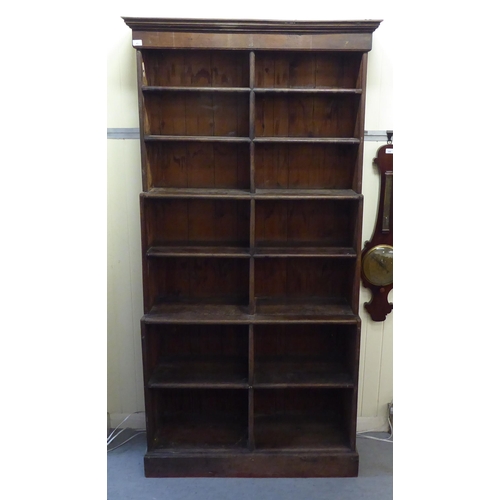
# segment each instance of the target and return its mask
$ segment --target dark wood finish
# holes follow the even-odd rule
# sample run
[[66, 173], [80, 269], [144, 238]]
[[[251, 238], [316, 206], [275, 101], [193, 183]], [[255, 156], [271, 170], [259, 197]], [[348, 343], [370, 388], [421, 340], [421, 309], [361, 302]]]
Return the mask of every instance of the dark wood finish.
[[357, 364], [352, 357], [356, 336], [356, 326], [308, 325], [256, 325], [254, 333], [255, 379], [254, 387], [259, 388], [322, 387], [339, 388], [353, 388]]
[[256, 93], [256, 137], [315, 138], [356, 138], [355, 128], [360, 95], [347, 93], [345, 95], [335, 94], [326, 95], [322, 93]]
[[[366, 100], [366, 94], [364, 91], [360, 97], [360, 103], [359, 103], [357, 119], [355, 127], [355, 132], [360, 141], [356, 161], [356, 166], [353, 181], [353, 189], [358, 192], [361, 192], [362, 186], [363, 157], [364, 137], [365, 104]], [[368, 55], [365, 53], [363, 56], [358, 77], [358, 85], [364, 86], [366, 79]]]
[[170, 88], [176, 88], [184, 90], [193, 90], [201, 88], [222, 89], [229, 91], [249, 90], [249, 69], [247, 61], [242, 53], [231, 51], [218, 51], [207, 53], [203, 51], [189, 50], [174, 50], [170, 51], [145, 51], [143, 91], [149, 87]]
[[323, 34], [317, 34], [313, 35], [306, 33], [299, 36], [288, 36], [280, 34], [228, 33], [198, 33], [194, 34], [181, 32], [168, 33], [137, 30], [133, 32], [134, 40], [140, 40], [142, 48], [155, 49], [173, 48], [196, 49], [203, 47], [210, 49], [224, 49], [230, 47], [236, 50], [244, 50], [250, 48], [257, 50], [265, 50], [269, 49], [278, 50], [308, 51], [313, 50], [325, 50], [358, 51], [371, 50], [372, 35], [368, 33], [345, 34], [341, 33]]
[[343, 302], [352, 307], [350, 302], [352, 282], [354, 275], [356, 262], [352, 259], [338, 258], [334, 259], [324, 258], [294, 258], [268, 258], [256, 259], [255, 266], [255, 292], [257, 299], [270, 299], [276, 303], [288, 304], [292, 301], [296, 301], [299, 308], [316, 300], [325, 305]]
[[225, 453], [208, 451], [201, 453], [170, 453], [163, 451], [147, 451], [144, 461], [146, 477], [239, 477], [248, 478], [252, 477], [261, 478], [328, 477], [354, 477], [358, 475], [359, 459], [358, 453], [346, 448], [327, 452], [314, 450], [313, 452], [279, 451], [274, 450], [270, 453], [256, 450], [250, 454], [246, 451], [238, 452], [232, 450]]
[[145, 135], [144, 140], [149, 143], [154, 142], [196, 142], [209, 143], [213, 142], [224, 143], [247, 143], [251, 141], [246, 137], [222, 136], [212, 136], [196, 135], [192, 136], [184, 135], [161, 135], [163, 134], [156, 135]]
[[357, 393], [361, 323], [358, 315], [363, 197], [361, 191], [367, 56], [378, 21], [304, 22], [123, 18], [131, 29], [137, 58], [143, 191], [140, 198], [143, 269], [144, 314], [141, 325], [148, 449], [144, 460], [147, 477], [307, 477], [356, 476], [359, 468], [356, 444]]
[[[143, 119], [139, 120], [140, 142], [141, 162], [142, 182], [143, 190], [147, 190], [151, 183], [150, 177], [151, 175], [151, 170], [147, 166], [147, 149], [144, 138], [145, 134], [145, 123]], [[136, 51], [136, 65], [138, 88], [138, 104], [140, 117], [145, 116], [144, 103], [144, 98], [140, 88], [144, 84], [145, 78], [143, 60], [141, 51]]]
[[184, 199], [144, 198], [143, 204], [146, 243], [148, 248], [156, 246], [198, 246], [202, 245], [249, 248], [249, 229], [250, 206], [249, 201], [221, 199]]
[[195, 388], [173, 388], [171, 389], [156, 389], [151, 391], [157, 405], [159, 417], [154, 436], [155, 449], [178, 450], [224, 450], [242, 448], [246, 448], [248, 432], [248, 395], [245, 389]]
[[301, 323], [357, 324], [359, 317], [352, 312], [352, 308], [343, 300], [330, 299], [326, 300], [301, 298], [296, 300], [279, 298], [280, 299], [256, 299], [256, 313], [251, 313], [249, 307], [245, 304], [217, 303], [208, 303], [201, 300], [195, 303], [179, 302], [157, 304], [148, 309], [148, 313], [144, 315], [143, 320], [146, 324], [222, 324]]
[[340, 449], [349, 450], [349, 437], [346, 421], [349, 416], [345, 411], [345, 399], [352, 397], [352, 392], [348, 389], [328, 389], [313, 387], [305, 388], [269, 389], [255, 389], [254, 400], [255, 421], [254, 427], [256, 449], [270, 449], [299, 450], [309, 451], [327, 449], [331, 450]]
[[248, 137], [249, 133], [248, 127], [249, 121], [247, 95], [239, 93], [205, 92], [199, 92], [171, 91], [173, 92], [149, 93], [144, 94], [145, 122], [145, 135], [178, 136], [182, 137], [191, 136]]
[[382, 21], [378, 20], [354, 20], [332, 21], [285, 21], [265, 20], [189, 19], [123, 17], [124, 22], [133, 30], [150, 31], [154, 33], [168, 32], [166, 33], [187, 32], [194, 36], [198, 33], [254, 33], [258, 34], [265, 33], [273, 33], [286, 35], [310, 33], [314, 34], [323, 33], [331, 34], [336, 33], [361, 33], [370, 34], [374, 32]]
[[145, 198], [156, 198], [161, 199], [172, 198], [211, 199], [245, 199], [250, 200], [250, 193], [246, 190], [233, 189], [209, 188], [204, 189], [192, 188], [153, 188], [147, 192], [141, 193], [141, 196]]
[[358, 206], [357, 201], [309, 200], [256, 200], [256, 228], [255, 247], [281, 246], [298, 247], [347, 247], [354, 248], [354, 230]]
[[149, 389], [156, 388], [248, 388], [248, 375], [247, 370], [249, 350], [248, 328], [243, 325], [168, 325], [153, 325], [149, 327], [148, 335], [156, 348], [149, 351], [148, 369], [145, 382]]
[[160, 304], [196, 304], [201, 303], [217, 305], [239, 305], [248, 303], [249, 285], [249, 263], [246, 259], [224, 258], [207, 258], [196, 256], [198, 257], [171, 257], [160, 259], [148, 259], [146, 267], [146, 282], [149, 286], [144, 287], [144, 296], [145, 310], [150, 311], [153, 306]]
[[256, 83], [257, 91], [273, 90], [282, 92], [287, 91], [328, 92], [350, 92], [361, 93], [358, 77], [362, 53], [350, 54], [345, 53], [303, 52], [270, 52], [266, 51], [258, 53], [256, 65]]
[[354, 189], [353, 168], [352, 168], [357, 156], [357, 146], [326, 143], [300, 143], [294, 142], [262, 143], [258, 142], [255, 147], [255, 183], [257, 188], [264, 188], [319, 189]]
[[147, 138], [147, 168], [150, 173], [150, 182], [148, 188], [208, 188], [249, 189], [250, 178], [248, 145], [243, 142], [231, 141], [190, 141], [168, 140], [164, 137], [159, 141], [157, 135], [154, 141]]

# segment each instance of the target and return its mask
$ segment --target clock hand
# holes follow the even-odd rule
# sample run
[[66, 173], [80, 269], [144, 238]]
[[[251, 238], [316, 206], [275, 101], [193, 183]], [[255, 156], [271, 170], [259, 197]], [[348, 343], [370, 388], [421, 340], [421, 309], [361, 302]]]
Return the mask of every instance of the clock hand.
[[386, 272], [389, 272], [389, 270], [387, 266], [384, 261], [384, 259], [378, 256], [374, 255], [373, 258]]

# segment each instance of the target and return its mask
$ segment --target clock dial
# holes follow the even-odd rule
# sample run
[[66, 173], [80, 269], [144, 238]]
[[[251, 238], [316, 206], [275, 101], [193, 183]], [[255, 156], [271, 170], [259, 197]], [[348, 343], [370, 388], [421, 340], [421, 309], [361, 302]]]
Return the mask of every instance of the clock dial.
[[367, 280], [372, 284], [376, 286], [387, 286], [393, 282], [393, 247], [389, 245], [379, 245], [369, 250], [365, 255], [363, 259], [363, 272]]

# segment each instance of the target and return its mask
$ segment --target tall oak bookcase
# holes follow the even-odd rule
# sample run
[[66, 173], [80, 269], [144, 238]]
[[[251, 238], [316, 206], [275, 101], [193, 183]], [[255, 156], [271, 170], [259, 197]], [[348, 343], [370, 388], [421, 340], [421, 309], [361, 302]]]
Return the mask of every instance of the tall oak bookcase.
[[363, 198], [361, 193], [367, 56], [378, 21], [308, 22], [126, 18], [137, 54], [137, 63], [143, 191], [140, 196], [142, 237], [144, 313], [141, 323], [147, 435], [145, 474], [149, 477], [185, 476], [286, 477], [357, 476], [359, 458], [356, 449], [357, 392], [360, 337], [359, 298], [362, 213]]

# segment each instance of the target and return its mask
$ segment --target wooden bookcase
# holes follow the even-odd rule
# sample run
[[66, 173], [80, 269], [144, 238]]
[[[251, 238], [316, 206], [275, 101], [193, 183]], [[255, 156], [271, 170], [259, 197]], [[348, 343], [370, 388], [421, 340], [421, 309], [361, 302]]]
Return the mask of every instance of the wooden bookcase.
[[306, 22], [201, 20], [123, 18], [132, 31], [137, 54], [143, 191], [140, 196], [142, 233], [144, 309], [142, 337], [147, 433], [146, 476], [312, 477], [317, 476], [355, 476], [358, 472], [356, 429], [360, 323], [358, 314], [362, 211], [361, 187], [366, 69], [372, 34], [381, 21]]

